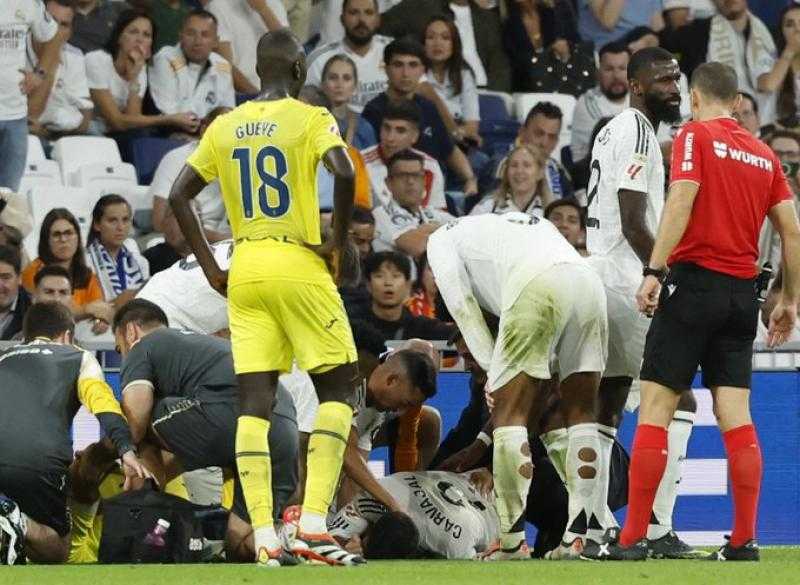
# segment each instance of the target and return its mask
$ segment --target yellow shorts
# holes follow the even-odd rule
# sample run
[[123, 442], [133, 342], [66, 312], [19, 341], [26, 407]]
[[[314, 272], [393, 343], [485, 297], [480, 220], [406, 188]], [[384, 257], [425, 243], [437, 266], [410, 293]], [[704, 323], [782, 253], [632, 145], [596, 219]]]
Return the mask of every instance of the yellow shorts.
[[357, 355], [348, 319], [340, 296], [323, 260], [312, 251], [296, 244], [264, 240], [237, 244], [232, 262], [228, 291], [228, 307], [234, 363], [236, 374], [271, 371], [289, 371], [295, 358], [300, 369], [315, 373], [321, 373], [339, 365], [356, 361]]

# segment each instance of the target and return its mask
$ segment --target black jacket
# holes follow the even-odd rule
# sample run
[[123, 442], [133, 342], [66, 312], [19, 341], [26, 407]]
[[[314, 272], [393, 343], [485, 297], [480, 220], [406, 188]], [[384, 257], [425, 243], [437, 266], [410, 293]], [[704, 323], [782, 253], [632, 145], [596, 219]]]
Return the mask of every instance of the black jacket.
[[23, 320], [24, 316], [32, 302], [30, 295], [24, 289], [20, 287], [16, 306], [12, 313], [13, 317], [9, 323], [0, 333], [0, 340], [10, 340], [22, 330]]

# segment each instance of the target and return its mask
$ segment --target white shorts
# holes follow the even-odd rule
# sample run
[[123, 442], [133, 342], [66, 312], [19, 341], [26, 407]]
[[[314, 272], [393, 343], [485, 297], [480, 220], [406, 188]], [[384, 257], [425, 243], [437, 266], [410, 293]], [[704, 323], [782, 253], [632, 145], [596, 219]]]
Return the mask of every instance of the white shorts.
[[636, 289], [614, 289], [606, 287], [608, 318], [608, 358], [603, 377], [630, 377], [635, 379], [639, 377], [642, 361], [646, 335], [651, 321], [638, 310], [635, 297]]
[[295, 407], [299, 432], [310, 434], [313, 430], [319, 404], [314, 385], [308, 373], [299, 369], [296, 363], [293, 363], [292, 370], [279, 376], [279, 384], [283, 385], [293, 400]]
[[551, 357], [555, 357], [555, 368], [563, 379], [576, 372], [603, 372], [605, 367], [608, 335], [605, 295], [601, 280], [591, 268], [582, 264], [557, 264], [529, 282], [514, 302], [501, 311], [498, 337], [488, 375], [489, 386], [492, 391], [499, 390], [522, 371], [537, 379], [551, 379]]

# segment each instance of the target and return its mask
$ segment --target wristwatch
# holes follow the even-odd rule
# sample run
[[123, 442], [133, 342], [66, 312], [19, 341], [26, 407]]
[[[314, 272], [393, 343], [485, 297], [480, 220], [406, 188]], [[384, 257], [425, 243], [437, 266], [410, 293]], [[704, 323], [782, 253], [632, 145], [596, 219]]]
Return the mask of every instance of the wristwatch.
[[652, 276], [656, 277], [659, 282], [663, 282], [667, 275], [667, 268], [656, 269], [649, 266], [644, 266], [643, 271], [643, 277]]

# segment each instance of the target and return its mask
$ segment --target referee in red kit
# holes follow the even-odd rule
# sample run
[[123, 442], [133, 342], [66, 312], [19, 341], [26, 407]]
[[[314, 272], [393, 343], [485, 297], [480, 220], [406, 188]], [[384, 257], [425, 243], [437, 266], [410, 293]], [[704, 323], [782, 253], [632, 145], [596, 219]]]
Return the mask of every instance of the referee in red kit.
[[782, 239], [783, 270], [787, 280], [769, 323], [769, 344], [772, 348], [786, 341], [795, 324], [800, 296], [800, 228], [792, 197], [778, 159], [770, 149], [738, 125], [731, 115], [739, 100], [736, 73], [731, 67], [713, 61], [699, 66], [692, 75], [691, 100], [693, 119], [676, 136], [672, 155], [670, 188], [651, 258], [636, 298], [641, 311], [653, 316], [644, 351], [639, 418], [631, 455], [628, 508], [625, 526], [619, 534], [609, 531], [603, 544], [587, 546], [583, 554], [590, 559], [641, 560], [647, 557], [646, 533], [654, 499], [666, 465], [668, 428], [681, 393], [689, 390], [699, 365], [705, 386], [711, 389], [715, 411], [726, 449], [735, 513], [733, 531], [728, 543], [709, 556], [709, 560], [757, 561], [760, 553], [754, 536], [762, 469], [762, 456], [749, 408], [753, 344], [758, 320], [757, 282], [758, 236], [767, 215]]

